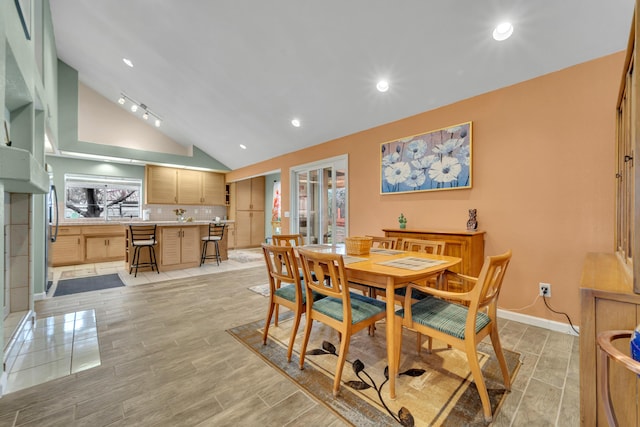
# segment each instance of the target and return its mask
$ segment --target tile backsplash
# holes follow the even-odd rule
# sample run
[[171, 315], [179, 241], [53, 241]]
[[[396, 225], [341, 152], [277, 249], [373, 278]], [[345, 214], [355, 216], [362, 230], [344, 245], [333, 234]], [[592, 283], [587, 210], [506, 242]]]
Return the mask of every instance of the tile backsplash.
[[143, 209], [150, 209], [150, 221], [168, 221], [177, 219], [173, 209], [181, 208], [186, 210], [184, 214], [185, 218], [191, 217], [196, 221], [200, 220], [205, 221], [211, 220], [217, 217], [225, 219], [227, 215], [227, 207], [218, 205], [213, 206], [187, 205], [183, 206], [177, 205], [161, 205], [154, 204], [150, 205], [143, 205]]

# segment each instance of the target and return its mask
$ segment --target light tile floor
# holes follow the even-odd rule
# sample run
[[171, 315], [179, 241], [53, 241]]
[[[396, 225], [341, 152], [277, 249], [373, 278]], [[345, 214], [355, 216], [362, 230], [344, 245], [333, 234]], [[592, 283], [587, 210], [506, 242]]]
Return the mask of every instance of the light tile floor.
[[[4, 321], [5, 350], [10, 340], [14, 342], [10, 350], [5, 352], [5, 360], [8, 377], [6, 388], [7, 393], [15, 391], [100, 365], [100, 356], [95, 317], [95, 313], [91, 310], [36, 320], [35, 324], [23, 321], [26, 312], [13, 313]], [[219, 264], [207, 263], [200, 267], [163, 272], [138, 272], [137, 277], [127, 271], [123, 261], [66, 266], [54, 268], [53, 283], [47, 294], [47, 298], [53, 297], [59, 280], [99, 275], [118, 274], [125, 286], [132, 286], [258, 266], [264, 264], [260, 250], [233, 250], [228, 252], [230, 259]]]
[[19, 333], [23, 335], [17, 341], [6, 361], [8, 375], [6, 392], [12, 392], [100, 365], [100, 357], [95, 314], [94, 309], [39, 319], [35, 323], [27, 322]]

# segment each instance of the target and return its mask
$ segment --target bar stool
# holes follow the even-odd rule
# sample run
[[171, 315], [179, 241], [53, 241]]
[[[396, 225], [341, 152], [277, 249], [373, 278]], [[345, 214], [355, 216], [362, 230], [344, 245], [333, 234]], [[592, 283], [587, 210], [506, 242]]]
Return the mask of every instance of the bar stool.
[[[151, 270], [159, 272], [156, 259], [154, 246], [157, 244], [156, 235], [156, 225], [129, 225], [131, 240], [131, 245], [134, 249], [133, 257], [131, 261], [129, 275], [135, 267], [135, 272], [134, 277], [137, 277], [137, 272], [139, 267], [151, 267]], [[149, 255], [149, 261], [140, 262], [140, 249], [146, 247]]]
[[613, 360], [635, 374], [640, 376], [640, 363], [621, 351], [614, 347], [613, 342], [618, 339], [624, 339], [628, 340], [634, 332], [630, 330], [611, 330], [600, 332], [597, 337], [597, 342], [599, 349], [601, 369], [600, 370], [600, 380], [598, 384], [599, 391], [605, 411], [605, 415], [609, 426], [616, 427], [619, 425], [614, 412], [610, 393], [609, 376], [609, 360]]
[[[220, 225], [213, 223], [209, 223], [209, 231], [208, 235], [201, 238], [203, 242], [201, 260], [200, 267], [204, 264], [205, 260], [215, 258], [218, 266], [221, 260], [219, 246], [218, 242], [222, 240], [224, 233], [225, 225]], [[209, 242], [213, 242], [215, 245], [215, 254], [207, 256], [207, 250]]]

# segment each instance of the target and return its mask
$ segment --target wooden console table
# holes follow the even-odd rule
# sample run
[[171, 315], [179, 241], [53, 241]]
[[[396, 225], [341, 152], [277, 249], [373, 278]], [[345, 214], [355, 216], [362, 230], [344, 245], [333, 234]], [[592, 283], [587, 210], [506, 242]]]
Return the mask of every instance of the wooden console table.
[[456, 266], [451, 268], [451, 270], [467, 275], [478, 277], [484, 261], [484, 231], [452, 231], [430, 230], [406, 229], [383, 229], [385, 236], [389, 237], [444, 241], [446, 242], [445, 255], [462, 258], [462, 262]]
[[[630, 275], [626, 272], [615, 254], [611, 253], [589, 253], [586, 258], [582, 274], [580, 294], [581, 298], [580, 349], [580, 400], [581, 426], [608, 426], [600, 396], [597, 392], [597, 383], [601, 370], [596, 340], [599, 332], [610, 330], [633, 330], [640, 322], [640, 295], [634, 293]], [[640, 382], [634, 374], [616, 363], [610, 363], [610, 372], [611, 396], [614, 410], [620, 426], [640, 426], [640, 407], [637, 403], [639, 398]], [[614, 346], [626, 354], [630, 352], [629, 341], [619, 340]]]

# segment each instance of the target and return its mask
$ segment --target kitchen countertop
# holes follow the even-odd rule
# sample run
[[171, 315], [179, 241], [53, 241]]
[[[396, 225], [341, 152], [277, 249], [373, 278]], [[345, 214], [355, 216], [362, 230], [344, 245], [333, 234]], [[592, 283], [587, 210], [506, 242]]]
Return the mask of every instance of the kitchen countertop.
[[[161, 226], [173, 226], [196, 225], [207, 225], [215, 221], [200, 220], [196, 220], [189, 222], [179, 222], [176, 220], [154, 221], [132, 220], [127, 221], [115, 220], [108, 221], [102, 220], [80, 219], [78, 220], [61, 221], [58, 226], [83, 226], [102, 225], [100, 226], [109, 225], [122, 225], [126, 226], [130, 225], [153, 224]], [[235, 222], [235, 220], [220, 220], [218, 224], [230, 224]]]
[[[214, 222], [212, 221], [200, 220], [188, 221], [180, 222], [175, 220], [157, 221], [148, 221], [122, 221], [118, 223], [127, 226], [132, 225], [155, 224], [159, 226], [194, 226], [207, 225]], [[224, 225], [236, 222], [233, 220], [221, 220], [216, 224]]]

